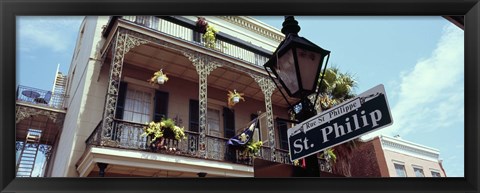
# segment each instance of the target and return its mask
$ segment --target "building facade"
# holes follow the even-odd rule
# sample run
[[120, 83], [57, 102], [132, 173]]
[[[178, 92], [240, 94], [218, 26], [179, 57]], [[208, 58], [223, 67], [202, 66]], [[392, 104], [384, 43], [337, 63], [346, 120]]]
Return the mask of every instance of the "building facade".
[[[202, 38], [202, 33], [197, 26], [198, 17], [142, 16], [105, 17], [87, 16], [81, 26], [68, 77], [66, 92], [69, 96], [65, 102], [68, 108], [53, 164], [55, 165], [50, 175], [55, 177], [98, 176], [128, 176], [193, 177], [205, 172], [208, 177], [232, 176], [239, 177], [253, 177], [253, 169], [251, 161], [239, 160], [237, 154], [226, 145], [227, 140], [242, 131], [254, 117], [260, 117], [256, 135], [256, 139], [264, 142], [259, 156], [265, 159], [289, 164], [288, 153], [285, 149], [286, 136], [279, 135], [282, 131], [286, 131], [287, 123], [280, 120], [289, 118], [287, 105], [263, 67], [265, 63], [283, 38], [279, 31], [252, 18], [227, 16], [205, 17], [206, 21], [218, 30], [216, 44], [212, 47], [206, 46]], [[149, 149], [149, 138], [141, 135], [146, 122], [158, 121], [162, 118], [172, 118], [177, 125], [185, 128], [186, 138], [174, 145], [176, 150], [172, 152], [167, 151], [153, 152]], [[234, 90], [243, 93], [245, 99], [231, 109], [227, 105], [227, 93]], [[164, 84], [149, 84], [147, 80], [159, 69], [166, 73], [170, 79]]]
[[398, 137], [378, 136], [367, 141], [359, 143], [357, 148], [352, 152], [353, 156], [351, 162], [351, 167], [350, 169], [352, 176], [363, 177], [369, 176], [370, 177], [447, 177], [442, 165], [442, 160], [439, 159], [439, 151], [435, 149], [407, 141]]

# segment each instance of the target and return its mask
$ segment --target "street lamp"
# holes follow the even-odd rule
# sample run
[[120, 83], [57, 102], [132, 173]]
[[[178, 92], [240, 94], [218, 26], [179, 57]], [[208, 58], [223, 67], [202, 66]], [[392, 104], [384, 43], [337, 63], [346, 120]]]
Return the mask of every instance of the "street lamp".
[[[318, 99], [318, 87], [320, 72], [323, 65], [325, 70], [330, 55], [330, 51], [323, 49], [305, 38], [298, 36], [300, 29], [298, 23], [293, 16], [285, 16], [285, 20], [282, 25], [282, 33], [285, 34], [285, 38], [280, 44], [271, 57], [264, 65], [267, 72], [277, 86], [275, 79], [269, 72], [273, 73], [289, 96], [300, 99], [300, 103], [296, 106], [300, 106], [300, 110], [296, 109], [290, 104], [280, 88], [279, 90], [295, 114], [295, 118], [302, 122], [316, 115], [316, 110], [307, 97], [316, 92], [315, 101]], [[318, 160], [315, 154], [305, 158], [309, 176], [319, 176]]]

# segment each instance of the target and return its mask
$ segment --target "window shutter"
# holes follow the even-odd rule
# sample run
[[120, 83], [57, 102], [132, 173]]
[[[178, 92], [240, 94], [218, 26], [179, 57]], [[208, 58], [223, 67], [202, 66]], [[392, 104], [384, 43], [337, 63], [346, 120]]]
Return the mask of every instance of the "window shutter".
[[279, 135], [280, 143], [280, 148], [284, 150], [288, 150], [288, 140], [287, 133], [288, 127], [287, 122], [286, 122], [282, 120], [277, 119], [276, 122], [277, 122], [277, 126]]
[[199, 130], [199, 101], [195, 100], [190, 100], [189, 105], [189, 130], [193, 132], [198, 132]]
[[235, 125], [234, 112], [233, 110], [226, 107], [223, 108], [224, 124], [224, 132], [225, 138], [230, 138], [235, 136]]
[[155, 94], [154, 109], [154, 115], [153, 120], [156, 122], [161, 121], [162, 118], [167, 118], [168, 110], [168, 99], [169, 95], [168, 93], [156, 90]]
[[127, 88], [127, 83], [125, 82], [120, 82], [120, 86], [118, 95], [116, 109], [115, 114], [115, 118], [119, 119], [123, 119], [124, 109], [125, 105], [125, 101]]

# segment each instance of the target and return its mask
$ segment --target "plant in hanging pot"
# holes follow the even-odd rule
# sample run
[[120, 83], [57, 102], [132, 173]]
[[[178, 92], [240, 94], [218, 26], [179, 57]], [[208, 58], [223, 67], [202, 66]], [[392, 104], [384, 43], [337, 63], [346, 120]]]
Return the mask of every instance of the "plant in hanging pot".
[[176, 141], [180, 141], [186, 138], [183, 127], [176, 126], [174, 121], [171, 119], [163, 119], [159, 122], [152, 122], [146, 124], [148, 125], [143, 128], [144, 132], [141, 136], [149, 136], [151, 141], [151, 148], [153, 151], [164, 148], [168, 150], [175, 151], [177, 148], [173, 147], [168, 148], [165, 142], [168, 139], [172, 139]]
[[231, 108], [237, 103], [241, 101], [239, 100], [245, 101], [244, 96], [243, 98], [244, 94], [242, 93], [240, 93], [236, 91], [236, 89], [235, 88], [233, 92], [229, 91], [227, 92], [229, 92], [227, 95], [228, 106]]
[[206, 30], [202, 37], [204, 41], [206, 47], [213, 49], [215, 49], [216, 45], [215, 46], [216, 40], [216, 35], [219, 31], [215, 29], [212, 25], [207, 25], [206, 28]]
[[163, 84], [169, 80], [169, 79], [163, 71], [163, 69], [160, 69], [160, 70], [154, 73], [154, 74], [149, 80], [150, 83], [153, 84], [157, 83], [158, 84]]
[[164, 129], [164, 136], [165, 138], [174, 139], [178, 141], [181, 141], [182, 139], [186, 139], [185, 133], [184, 132], [184, 128], [182, 127], [177, 126], [173, 120], [169, 118], [165, 119], [163, 119], [160, 123]]

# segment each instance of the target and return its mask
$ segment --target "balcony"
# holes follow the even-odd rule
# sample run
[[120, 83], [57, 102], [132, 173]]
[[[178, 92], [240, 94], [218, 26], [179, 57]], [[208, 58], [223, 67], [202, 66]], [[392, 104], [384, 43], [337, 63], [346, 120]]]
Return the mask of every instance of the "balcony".
[[[185, 25], [181, 25], [158, 17], [152, 16], [123, 16], [122, 19], [132, 22], [157, 31], [161, 33], [194, 43], [205, 47], [205, 44], [201, 38], [203, 34], [196, 32], [193, 28], [194, 24], [190, 27], [185, 27]], [[217, 39], [215, 47], [211, 50], [217, 51], [224, 54], [251, 64], [257, 66], [262, 67], [268, 60], [269, 54], [265, 53], [266, 51], [255, 51], [255, 49], [262, 49], [260, 48], [252, 48], [256, 46], [244, 42], [239, 44], [238, 40], [233, 40], [226, 37], [221, 36], [217, 35]]]
[[[87, 146], [100, 146], [134, 150], [141, 151], [180, 156], [218, 161], [253, 166], [252, 159], [242, 157], [238, 151], [228, 149], [226, 138], [212, 136], [206, 135], [206, 146], [207, 158], [201, 158], [198, 150], [198, 144], [199, 134], [194, 132], [185, 131], [186, 139], [180, 141], [170, 140], [166, 139], [165, 143], [168, 148], [159, 150], [151, 148], [150, 146], [148, 137], [141, 136], [145, 125], [121, 120], [115, 120], [111, 139], [115, 142], [111, 143], [106, 143], [102, 144], [101, 137], [101, 130], [102, 122], [99, 123], [93, 132], [86, 141]], [[289, 158], [288, 151], [276, 149], [276, 161], [281, 163], [292, 164]], [[271, 149], [268, 147], [262, 147], [259, 153], [258, 157], [267, 160], [271, 160]]]
[[54, 93], [51, 91], [44, 90], [36, 88], [19, 85], [17, 89], [16, 98], [17, 103], [27, 104], [29, 105], [33, 105], [37, 107], [46, 107], [60, 110], [64, 110], [65, 95], [64, 94]]
[[[53, 152], [52, 150], [55, 146], [59, 133], [61, 132], [66, 111], [64, 107], [65, 96], [54, 92], [25, 86], [18, 86], [16, 94], [16, 123], [15, 127], [16, 141], [16, 165], [17, 177], [33, 177], [44, 176], [51, 166], [50, 157]], [[37, 161], [37, 155], [39, 159]]]

